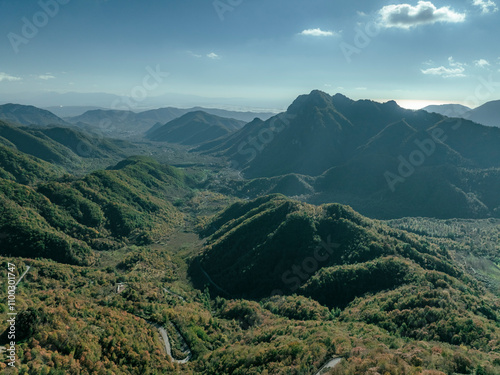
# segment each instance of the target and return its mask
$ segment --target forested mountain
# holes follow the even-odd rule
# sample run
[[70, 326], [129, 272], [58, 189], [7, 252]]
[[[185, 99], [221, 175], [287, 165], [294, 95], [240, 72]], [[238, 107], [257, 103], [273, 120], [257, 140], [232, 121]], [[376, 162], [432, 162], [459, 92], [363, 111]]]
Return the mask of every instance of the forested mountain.
[[[331, 374], [500, 374], [500, 272], [498, 268], [498, 219], [472, 220], [407, 218], [385, 222], [362, 216], [357, 209], [376, 217], [431, 214], [437, 217], [483, 217], [497, 214], [500, 152], [493, 147], [499, 142], [498, 130], [421, 111], [407, 111], [390, 102], [353, 101], [341, 95], [330, 96], [317, 91], [298, 98], [285, 113], [265, 121], [256, 118], [238, 131], [242, 123], [201, 112], [190, 113], [170, 123], [153, 127], [155, 141], [163, 134], [175, 145], [142, 139], [129, 143], [61, 126], [19, 126], [0, 121], [0, 278], [16, 280], [16, 374], [205, 374], [210, 375], [315, 374], [327, 363]], [[398, 162], [415, 159], [418, 149], [426, 159], [391, 190], [384, 172], [398, 173]], [[0, 320], [0, 345], [9, 346], [9, 322]], [[8, 371], [6, 353], [0, 353], [0, 371]], [[9, 307], [4, 298], [0, 310], [4, 315]], [[234, 171], [242, 172], [259, 178], [246, 179]], [[131, 151], [151, 156], [128, 156]], [[195, 152], [191, 146], [206, 140]], [[229, 156], [232, 168], [225, 168]]]
[[[1, 180], [2, 215], [0, 221], [0, 232], [8, 234], [0, 238], [2, 255], [14, 254], [18, 256], [35, 258], [39, 257], [50, 258], [64, 263], [92, 265], [92, 249], [107, 249], [123, 246], [123, 241], [147, 245], [160, 235], [165, 235], [177, 224], [181, 217], [175, 208], [166, 198], [173, 200], [184, 197], [189, 194], [189, 179], [180, 172], [170, 167], [162, 166], [151, 160], [137, 157], [124, 160], [110, 170], [98, 171], [81, 178], [66, 177], [62, 178], [36, 177], [47, 180], [31, 187], [9, 180]], [[31, 159], [27, 164], [37, 162]]]
[[492, 192], [500, 186], [499, 172], [500, 162], [500, 130], [457, 118], [449, 118], [432, 112], [404, 110], [394, 102], [380, 103], [365, 100], [353, 101], [339, 94], [331, 96], [317, 90], [296, 99], [286, 112], [264, 122], [255, 120], [236, 133], [202, 146], [198, 150], [204, 153], [225, 157], [248, 178], [260, 178], [261, 184], [241, 183], [240, 191], [251, 197], [260, 193], [257, 185], [266, 184], [262, 179], [284, 175], [295, 174], [313, 177], [309, 184], [316, 192], [305, 198], [314, 203], [339, 202], [351, 205], [362, 213], [373, 217], [388, 218], [407, 216], [462, 217], [480, 217], [497, 216], [500, 202]]
[[[498, 301], [489, 294], [482, 296], [473, 281], [456, 265], [449, 251], [418, 236], [388, 227], [384, 224], [363, 217], [348, 207], [336, 204], [320, 206], [312, 206], [287, 199], [283, 196], [273, 195], [242, 203], [236, 203], [218, 216], [204, 228], [203, 234], [211, 236], [198, 261], [192, 268], [193, 273], [203, 272], [210, 276], [214, 293], [233, 298], [268, 298], [272, 295], [289, 295], [296, 293], [313, 299], [330, 308], [345, 309], [340, 318], [346, 321], [363, 321], [374, 324], [407, 337], [469, 345], [476, 348], [489, 347], [483, 339], [484, 327], [494, 327], [499, 318], [497, 314]], [[464, 334], [464, 325], [471, 325], [471, 335]], [[477, 307], [471, 310], [469, 303]], [[437, 301], [448, 301], [440, 305]]]
[[0, 120], [7, 121], [13, 123], [27, 126], [35, 124], [40, 126], [55, 125], [62, 125], [66, 126], [70, 124], [48, 111], [33, 106], [16, 104], [9, 103], [9, 104], [0, 105]]
[[87, 164], [95, 162], [99, 165], [113, 162], [125, 157], [130, 149], [136, 149], [134, 145], [125, 141], [105, 138], [67, 127], [48, 126], [44, 127], [35, 126], [27, 127], [16, 126], [0, 120], [0, 140], [1, 144], [56, 165], [62, 166], [70, 170], [85, 169]]

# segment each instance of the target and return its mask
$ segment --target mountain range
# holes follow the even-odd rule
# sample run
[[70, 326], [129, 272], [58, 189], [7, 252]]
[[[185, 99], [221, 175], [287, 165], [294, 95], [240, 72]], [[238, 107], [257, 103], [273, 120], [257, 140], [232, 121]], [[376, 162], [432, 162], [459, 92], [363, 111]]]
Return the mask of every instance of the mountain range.
[[88, 111], [78, 116], [65, 118], [65, 120], [73, 124], [77, 124], [89, 130], [99, 131], [114, 137], [134, 137], [141, 136], [157, 123], [164, 124], [188, 113], [202, 111], [216, 116], [235, 119], [240, 121], [247, 122], [252, 120], [256, 117], [261, 117], [266, 119], [276, 114], [268, 112], [241, 112], [207, 108], [196, 107], [185, 109], [170, 107], [155, 109], [137, 113], [129, 110], [114, 110], [100, 109]]
[[470, 120], [483, 125], [496, 127], [500, 127], [500, 100], [496, 100], [494, 101], [490, 101], [476, 108], [472, 109], [465, 106], [456, 104], [440, 105], [436, 105], [428, 106], [423, 109], [429, 112], [435, 112], [450, 117], [459, 117]]
[[350, 205], [362, 213], [372, 217], [387, 218], [406, 216], [461, 217], [486, 217], [499, 215], [500, 200], [495, 197], [494, 190], [500, 186], [500, 153], [497, 146], [500, 142], [500, 129], [480, 125], [468, 120], [450, 118], [433, 112], [405, 110], [392, 101], [383, 104], [366, 100], [354, 101], [339, 94], [331, 96], [318, 90], [296, 99], [286, 112], [266, 121], [254, 120], [239, 131], [199, 147], [198, 151], [227, 158], [248, 178], [257, 178], [259, 183], [243, 181], [237, 190], [251, 197], [261, 193], [262, 185], [270, 185], [265, 179], [294, 174], [299, 176], [295, 180], [306, 181], [301, 176], [310, 176], [307, 185], [296, 183], [298, 196], [312, 188], [313, 192], [303, 198], [315, 203], [339, 202]]
[[[256, 118], [247, 123], [202, 112], [188, 113], [166, 123], [156, 122], [147, 134], [156, 141], [162, 136], [169, 142], [152, 142], [140, 134], [125, 142], [83, 130], [83, 121], [76, 126], [23, 124], [0, 120], [0, 262], [6, 266], [0, 272], [5, 279], [16, 280], [16, 353], [19, 372], [40, 374], [105, 373], [128, 374], [315, 374], [327, 372], [339, 374], [498, 374], [500, 359], [500, 269], [498, 206], [500, 129], [424, 111], [406, 111], [394, 102], [378, 103], [315, 91], [297, 98], [285, 112], [265, 120]], [[9, 346], [10, 323], [0, 319], [0, 345]], [[412, 216], [444, 217], [448, 220], [409, 217], [384, 222], [374, 218]], [[6, 354], [0, 352], [0, 368], [4, 369]], [[182, 168], [172, 167], [172, 160], [181, 161]], [[10, 308], [4, 300], [0, 312]]]

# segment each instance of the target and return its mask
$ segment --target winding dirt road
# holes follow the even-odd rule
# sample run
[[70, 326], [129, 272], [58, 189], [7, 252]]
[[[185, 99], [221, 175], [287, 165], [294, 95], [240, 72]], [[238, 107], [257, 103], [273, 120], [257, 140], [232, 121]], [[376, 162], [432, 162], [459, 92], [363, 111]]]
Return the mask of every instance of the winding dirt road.
[[27, 266], [27, 267], [23, 274], [20, 276], [15, 285], [17, 288], [17, 286], [19, 283], [24, 277], [27, 273], [31, 267], [29, 266]]
[[325, 371], [329, 369], [333, 368], [339, 364], [342, 360], [342, 358], [338, 357], [332, 359], [328, 362], [322, 367], [320, 369], [315, 375], [320, 375]]
[[[185, 364], [185, 363], [189, 362], [192, 357], [192, 353], [188, 346], [187, 347], [187, 343], [184, 342], [184, 346], [188, 349], [186, 350], [187, 356], [183, 359], [179, 360], [175, 359], [172, 355], [172, 351], [170, 342], [167, 331], [166, 331], [164, 327], [159, 325], [159, 324], [148, 322], [156, 328], [160, 334], [160, 336], [165, 345], [165, 349], [167, 353], [167, 355], [171, 358], [173, 363]], [[182, 336], [179, 335], [183, 341]]]

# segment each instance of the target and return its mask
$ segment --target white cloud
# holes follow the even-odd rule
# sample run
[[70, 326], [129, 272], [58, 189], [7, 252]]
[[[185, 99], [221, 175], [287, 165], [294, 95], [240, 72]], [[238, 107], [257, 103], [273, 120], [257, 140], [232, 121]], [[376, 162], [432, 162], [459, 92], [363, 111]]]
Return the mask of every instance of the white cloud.
[[466, 64], [454, 61], [453, 57], [449, 57], [448, 60], [449, 67], [442, 66], [434, 68], [422, 69], [421, 72], [426, 75], [433, 75], [440, 76], [444, 78], [452, 78], [465, 77], [465, 68]]
[[190, 51], [186, 51], [186, 53], [193, 57], [197, 58], [201, 58], [202, 56], [202, 55], [194, 53], [195, 52]]
[[22, 78], [9, 75], [8, 74], [4, 72], [0, 72], [0, 82], [5, 81], [17, 81], [22, 80]]
[[301, 35], [310, 36], [321, 37], [332, 36], [336, 36], [339, 34], [338, 33], [330, 31], [324, 31], [319, 28], [315, 28], [317, 29], [308, 29], [304, 30], [299, 34]]
[[220, 59], [219, 55], [215, 54], [217, 53], [212, 52], [206, 55], [206, 56], [211, 59]]
[[466, 13], [458, 13], [450, 9], [450, 7], [445, 7], [437, 8], [434, 4], [429, 1], [418, 1], [418, 5], [414, 6], [407, 4], [402, 4], [385, 6], [379, 11], [382, 26], [389, 28], [392, 27], [403, 28], [408, 29], [415, 26], [440, 22], [456, 23], [465, 21]]
[[474, 61], [474, 64], [478, 67], [483, 68], [487, 68], [485, 67], [490, 66], [490, 64], [487, 60], [483, 59], [479, 59], [479, 60]]
[[468, 64], [458, 62], [457, 63], [451, 55], [448, 59], [448, 62], [451, 67], [463, 67], [467, 65]]
[[464, 68], [449, 68], [442, 66], [441, 67], [422, 70], [422, 73], [428, 75], [437, 75], [441, 76], [445, 78], [461, 77], [465, 77], [465, 74], [463, 74], [465, 70]]
[[482, 12], [483, 14], [496, 12], [499, 10], [496, 3], [494, 1], [490, 0], [473, 0], [473, 4], [477, 6], [481, 7]]
[[47, 73], [43, 75], [39, 75], [38, 78], [44, 80], [54, 79], [57, 78], [53, 75], [49, 73]]

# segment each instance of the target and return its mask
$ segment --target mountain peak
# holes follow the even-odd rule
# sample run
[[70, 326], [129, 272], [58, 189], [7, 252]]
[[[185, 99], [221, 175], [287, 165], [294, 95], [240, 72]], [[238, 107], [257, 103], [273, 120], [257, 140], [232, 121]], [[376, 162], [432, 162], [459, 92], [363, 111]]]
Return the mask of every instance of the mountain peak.
[[324, 108], [332, 105], [332, 97], [328, 94], [322, 91], [318, 90], [313, 90], [307, 95], [301, 95], [289, 106], [288, 111], [290, 113], [296, 113], [305, 106], [309, 107], [313, 107]]

